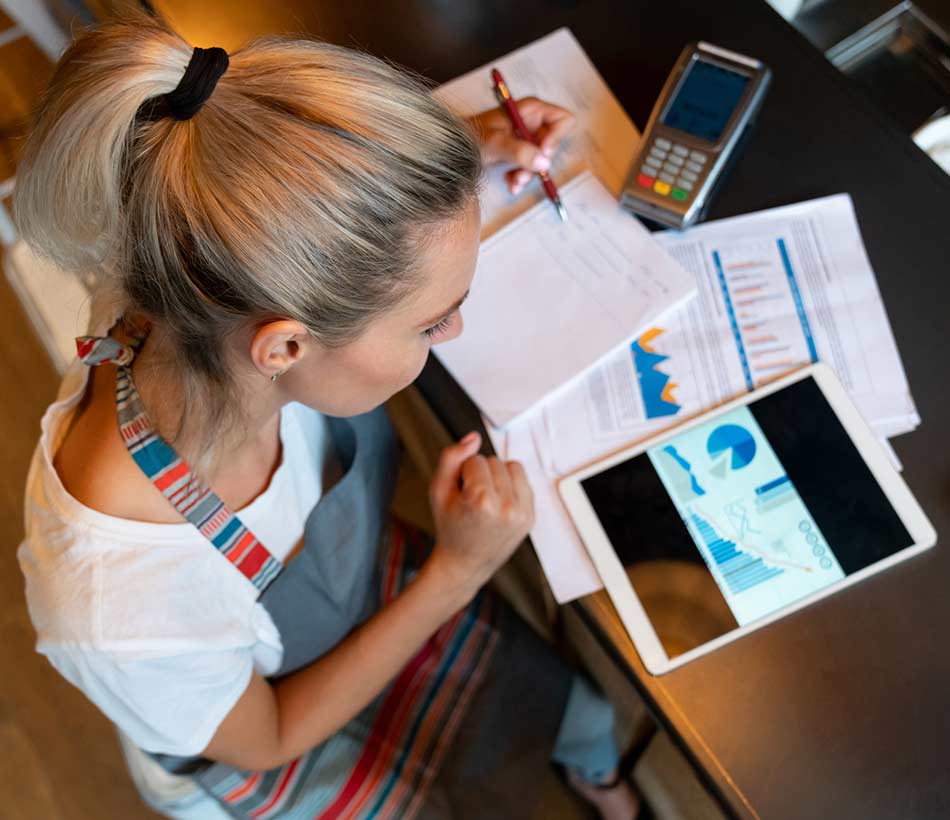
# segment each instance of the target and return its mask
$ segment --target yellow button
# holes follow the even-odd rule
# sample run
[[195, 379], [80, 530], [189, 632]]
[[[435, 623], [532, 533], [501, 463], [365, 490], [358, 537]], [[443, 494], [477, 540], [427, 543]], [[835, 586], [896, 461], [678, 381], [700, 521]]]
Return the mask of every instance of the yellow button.
[[671, 189], [670, 185], [664, 182], [660, 181], [656, 181], [654, 184], [653, 189], [658, 194], [665, 196], [669, 194]]

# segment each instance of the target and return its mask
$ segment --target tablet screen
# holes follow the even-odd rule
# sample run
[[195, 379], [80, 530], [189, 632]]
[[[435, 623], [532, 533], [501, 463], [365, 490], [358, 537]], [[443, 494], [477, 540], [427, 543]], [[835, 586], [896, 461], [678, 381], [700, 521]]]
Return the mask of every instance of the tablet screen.
[[738, 627], [757, 620], [913, 544], [911, 537], [813, 378], [809, 377], [745, 406], [733, 409], [580, 483], [670, 658]]

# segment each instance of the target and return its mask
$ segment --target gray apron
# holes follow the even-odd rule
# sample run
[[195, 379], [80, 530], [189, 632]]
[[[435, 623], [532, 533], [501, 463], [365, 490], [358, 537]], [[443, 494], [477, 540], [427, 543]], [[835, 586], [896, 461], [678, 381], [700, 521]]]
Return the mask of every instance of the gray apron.
[[[361, 796], [345, 793], [372, 742], [372, 728], [388, 690], [337, 734], [299, 760], [269, 772], [245, 772], [211, 761], [154, 755], [168, 771], [191, 774], [233, 817], [398, 818], [477, 820], [550, 817], [554, 804], [558, 818], [590, 816], [567, 793], [548, 762], [573, 677], [554, 652], [497, 599], [485, 592], [463, 614], [485, 633], [472, 650], [485, 656], [476, 687], [443, 718], [456, 723], [451, 732], [442, 731], [439, 754], [431, 754], [438, 737], [411, 767], [383, 742], [376, 751], [390, 769], [403, 766], [387, 794], [384, 773], [374, 788], [363, 783]], [[391, 552], [393, 522], [388, 512], [397, 473], [397, 446], [383, 409], [350, 419], [328, 418], [329, 430], [342, 473], [339, 481], [324, 494], [306, 521], [303, 548], [259, 597], [279, 630], [285, 651], [277, 677], [289, 674], [323, 656], [383, 604], [380, 588], [386, 583], [385, 553]], [[421, 535], [403, 526], [402, 580], [423, 561], [429, 545]], [[462, 677], [472, 674], [477, 662], [461, 670]], [[354, 766], [353, 748], [363, 746]], [[406, 743], [404, 733], [393, 741]], [[401, 787], [400, 799], [391, 795]]]
[[[234, 818], [261, 820], [396, 820], [493, 820], [588, 816], [561, 785], [548, 762], [573, 682], [573, 674], [550, 649], [495, 597], [485, 592], [434, 633], [379, 696], [335, 734], [303, 756], [270, 771], [246, 771], [200, 758], [152, 755], [167, 771], [190, 776]], [[278, 629], [283, 645], [282, 663], [275, 677], [285, 676], [322, 657], [379, 608], [395, 598], [425, 557], [430, 546], [424, 537], [388, 514], [398, 468], [395, 438], [383, 409], [349, 419], [328, 418], [329, 431], [341, 471], [340, 480], [323, 495], [305, 522], [304, 547], [285, 568], [154, 430], [134, 385], [130, 365], [141, 339], [128, 346], [111, 337], [84, 337], [77, 340], [78, 353], [86, 364], [115, 363], [117, 413], [121, 435], [134, 461], [183, 517], [196, 526], [214, 547], [261, 592], [259, 599]]]

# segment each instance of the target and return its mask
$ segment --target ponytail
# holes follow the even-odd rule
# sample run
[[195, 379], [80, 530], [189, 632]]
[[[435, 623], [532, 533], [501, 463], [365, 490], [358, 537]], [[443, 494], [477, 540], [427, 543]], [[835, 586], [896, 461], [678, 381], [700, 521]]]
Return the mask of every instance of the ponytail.
[[171, 373], [180, 378], [189, 425], [200, 424], [204, 447], [239, 429], [243, 417], [225, 344], [235, 331], [271, 317], [299, 320], [317, 341], [331, 347], [348, 343], [418, 283], [416, 261], [428, 227], [456, 216], [475, 197], [481, 169], [478, 145], [471, 129], [434, 99], [422, 82], [368, 55], [319, 42], [281, 38], [262, 39], [234, 53], [210, 97], [189, 120], [145, 115], [155, 107], [146, 103], [177, 88], [193, 52], [190, 45], [149, 17], [108, 24], [82, 34], [60, 60], [21, 165], [14, 208], [22, 235], [66, 270], [107, 272], [127, 310], [147, 317], [175, 347]]
[[183, 39], [163, 28], [151, 18], [143, 16], [132, 25], [109, 27], [78, 39], [60, 59], [19, 167], [14, 204], [16, 223], [26, 241], [66, 269], [84, 272], [98, 268], [114, 253], [122, 238], [122, 196], [123, 172], [136, 123], [136, 115], [144, 102], [175, 89], [192, 52]]

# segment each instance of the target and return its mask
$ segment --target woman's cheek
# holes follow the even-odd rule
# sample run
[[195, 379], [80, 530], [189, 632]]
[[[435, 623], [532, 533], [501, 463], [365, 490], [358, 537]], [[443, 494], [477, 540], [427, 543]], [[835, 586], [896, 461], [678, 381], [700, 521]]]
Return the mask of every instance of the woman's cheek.
[[422, 371], [428, 358], [429, 344], [423, 344], [414, 350], [404, 361], [402, 367], [393, 368], [392, 372], [397, 372], [400, 374], [394, 392], [398, 392], [408, 386], [415, 381]]

